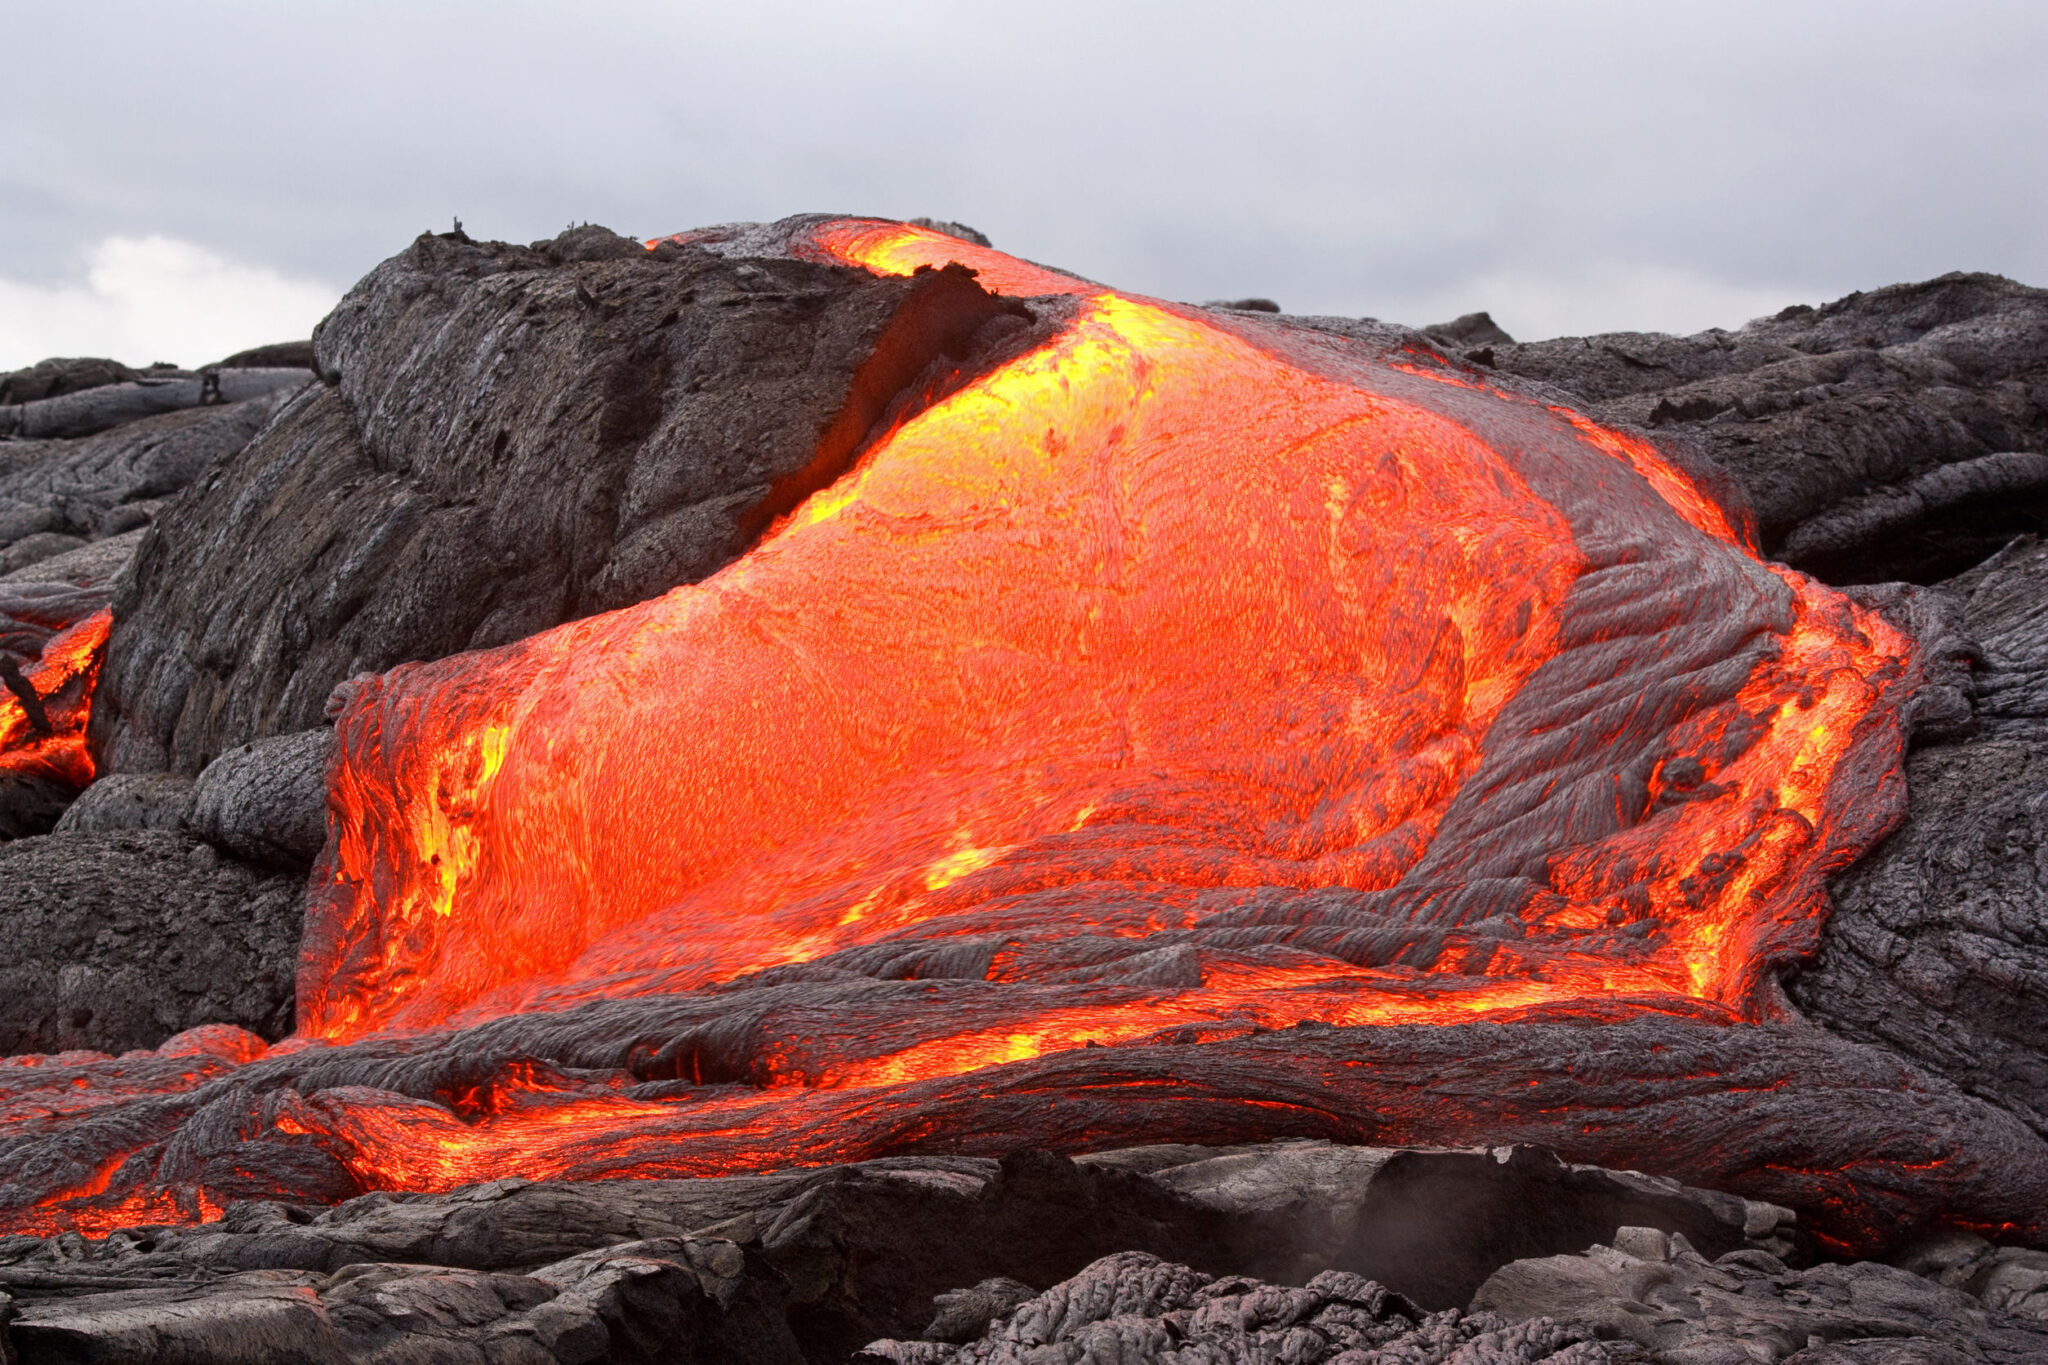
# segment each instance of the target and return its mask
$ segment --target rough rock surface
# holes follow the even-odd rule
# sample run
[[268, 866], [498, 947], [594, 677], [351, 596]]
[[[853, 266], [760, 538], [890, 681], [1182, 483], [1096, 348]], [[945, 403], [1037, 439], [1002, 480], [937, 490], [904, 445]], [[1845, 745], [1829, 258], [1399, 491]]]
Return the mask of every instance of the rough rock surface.
[[143, 374], [111, 359], [96, 357], [56, 357], [0, 376], [0, 404], [15, 405], [112, 384], [136, 381]]
[[1732, 332], [1713, 330], [1689, 337], [1629, 333], [1465, 348], [1466, 359], [1499, 372], [1552, 384], [1584, 401], [1594, 416], [1694, 442], [1735, 478], [1758, 518], [1765, 550], [1833, 582], [1935, 581], [1982, 561], [2017, 534], [2040, 531], [2048, 508], [2048, 353], [2048, 292], [1988, 274], [1954, 274], [1852, 295], [1818, 308], [1800, 305]]
[[2048, 1323], [2048, 1253], [2029, 1248], [1997, 1247], [1975, 1234], [1951, 1231], [1929, 1238], [1900, 1254], [1893, 1263], [1901, 1268], [1938, 1280], [1943, 1285], [1963, 1290], [1996, 1311]]
[[147, 774], [113, 774], [97, 779], [68, 806], [51, 832], [61, 834], [81, 834], [125, 830], [180, 830], [186, 828], [193, 809], [193, 780], [178, 774], [151, 773]]
[[171, 510], [122, 597], [93, 720], [96, 743], [110, 769], [197, 771], [227, 747], [320, 724], [329, 691], [352, 674], [521, 638], [564, 620], [641, 600], [709, 573], [739, 554], [769, 521], [837, 474], [901, 389], [934, 380], [974, 348], [1029, 329], [1017, 305], [989, 297], [960, 269], [885, 280], [852, 269], [785, 260], [739, 260], [673, 244], [654, 250], [590, 227], [530, 248], [429, 236], [372, 272], [320, 327], [315, 344], [325, 384], [296, 398], [262, 437]]
[[0, 650], [22, 663], [34, 659], [53, 634], [109, 604], [117, 578], [138, 552], [144, 534], [164, 500], [185, 488], [209, 462], [239, 450], [275, 413], [282, 396], [271, 394], [247, 401], [149, 417], [80, 440], [0, 440], [0, 571]]
[[[290, 388], [273, 391], [247, 401], [151, 416], [79, 439], [12, 440], [0, 445], [0, 545], [10, 545], [31, 534], [55, 532], [91, 540], [116, 535], [149, 524], [160, 501], [186, 488], [210, 462], [240, 449], [274, 416]], [[306, 378], [297, 375], [293, 387], [303, 386]]]
[[1884, 1045], [2012, 1110], [2048, 1134], [2048, 548], [2028, 536], [1940, 589], [1959, 606], [1962, 629], [1973, 641], [1980, 663], [1972, 678], [1975, 732], [1915, 748], [1907, 757], [1911, 812], [1902, 830], [1834, 882], [1835, 909], [1817, 958], [1790, 983], [1791, 997], [1811, 1016], [1844, 1035]]
[[314, 349], [310, 339], [274, 343], [246, 349], [204, 368], [209, 369], [233, 369], [296, 368], [311, 371], [316, 368]]
[[[1475, 1283], [1507, 1262], [1492, 1225], [1515, 1225], [1534, 1255], [1571, 1251], [1621, 1234], [1613, 1218], [1624, 1209], [1741, 1247], [1740, 1201], [1613, 1172], [1567, 1169], [1534, 1153], [1396, 1152], [1281, 1144], [1223, 1152], [1161, 1147], [1104, 1153], [1079, 1165], [1031, 1153], [1005, 1160], [904, 1158], [770, 1176], [570, 1184], [503, 1181], [436, 1196], [367, 1196], [323, 1213], [266, 1203], [237, 1204], [218, 1222], [188, 1229], [133, 1229], [102, 1240], [14, 1238], [0, 1244], [0, 1285], [23, 1305], [14, 1338], [26, 1350], [105, 1350], [115, 1341], [165, 1342], [198, 1331], [215, 1343], [273, 1343], [253, 1326], [295, 1301], [284, 1327], [308, 1344], [338, 1335], [342, 1354], [355, 1359], [407, 1337], [408, 1359], [465, 1359], [458, 1342], [498, 1358], [493, 1341], [530, 1335], [556, 1360], [594, 1337], [621, 1359], [637, 1322], [672, 1321], [674, 1358], [747, 1359], [710, 1353], [751, 1339], [767, 1360], [842, 1360], [875, 1337], [945, 1334], [969, 1342], [1012, 1311], [1057, 1331], [1028, 1301], [1103, 1256], [1130, 1267], [1157, 1265], [1156, 1256], [1194, 1263], [1168, 1272], [1191, 1288], [1231, 1273], [1305, 1281], [1327, 1302], [1362, 1290], [1359, 1255], [1390, 1265], [1425, 1302], [1456, 1310]], [[599, 1267], [632, 1263], [683, 1267], [684, 1275], [656, 1269], [642, 1305], [564, 1302]], [[1371, 1190], [1389, 1181], [1412, 1195], [1485, 1210], [1487, 1218], [1403, 1227], [1403, 1209], [1375, 1207]], [[1506, 1325], [1422, 1309], [1384, 1288], [1352, 1307], [1383, 1307], [1432, 1324], [1432, 1341], [1455, 1344]], [[1328, 1241], [1299, 1226], [1300, 1212], [1333, 1195], [1361, 1217], [1349, 1238]], [[1274, 1296], [1301, 1302], [1301, 1292], [1245, 1284], [1234, 1288], [1248, 1317]], [[1385, 1253], [1381, 1232], [1424, 1254], [1413, 1261]], [[691, 1296], [692, 1281], [719, 1309], [707, 1315]], [[1220, 1307], [1204, 1319], [1218, 1333], [1232, 1331]]]
[[1312, 1365], [1328, 1361], [1453, 1361], [1492, 1365], [1596, 1365], [1609, 1359], [1583, 1327], [1566, 1327], [1543, 1317], [1517, 1323], [1487, 1311], [1469, 1315], [1453, 1308], [1430, 1315], [1363, 1275], [1327, 1270], [1298, 1288], [1261, 1282], [1248, 1276], [1213, 1277], [1144, 1253], [1128, 1252], [1106, 1257], [1000, 1317], [981, 1338], [957, 1347], [937, 1342], [881, 1340], [870, 1344], [857, 1360], [913, 1365], [1036, 1365], [1043, 1360], [1231, 1364], [1277, 1360]]
[[84, 437], [157, 415], [221, 405], [233, 405], [304, 384], [307, 376], [301, 368], [231, 369], [203, 373], [148, 373], [130, 382], [99, 385], [29, 402], [0, 406], [0, 437], [39, 439]]
[[222, 754], [204, 769], [192, 786], [193, 806], [189, 827], [199, 836], [240, 857], [256, 863], [304, 872], [311, 868], [327, 837], [326, 793], [328, 768], [334, 746], [333, 731], [323, 728], [253, 741]]
[[1811, 1365], [1830, 1360], [1887, 1359], [1862, 1353], [1875, 1345], [1897, 1353], [1896, 1360], [2031, 1362], [2048, 1357], [2048, 1325], [1997, 1311], [1970, 1294], [1897, 1268], [1873, 1263], [1826, 1264], [1796, 1271], [1768, 1253], [1744, 1249], [1708, 1261], [1680, 1239], [1646, 1229], [1629, 1229], [1623, 1247], [1602, 1246], [1583, 1254], [1518, 1261], [1497, 1271], [1475, 1295], [1472, 1307], [1519, 1320], [1545, 1315], [1591, 1328], [1600, 1338], [1637, 1345], [1653, 1359], [1692, 1362], [1791, 1361]]
[[243, 867], [187, 834], [157, 831], [54, 834], [0, 844], [0, 1054], [49, 1053], [81, 1048], [114, 1051], [151, 1046], [199, 1023], [231, 1022], [273, 1039], [289, 1031], [292, 1020], [292, 979], [304, 879]]

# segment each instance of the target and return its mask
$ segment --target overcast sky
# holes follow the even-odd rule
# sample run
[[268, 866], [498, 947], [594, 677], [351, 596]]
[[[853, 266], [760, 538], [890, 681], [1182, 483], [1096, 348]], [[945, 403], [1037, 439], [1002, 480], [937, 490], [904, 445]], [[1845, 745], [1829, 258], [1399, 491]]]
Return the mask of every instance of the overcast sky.
[[1292, 311], [1361, 314], [1420, 324], [1485, 307], [1518, 338], [1629, 328], [1688, 331], [1950, 269], [1990, 270], [2048, 286], [2048, 2], [1720, 0], [1163, 3], [573, 3], [318, 0], [134, 5], [0, 1], [8, 57], [0, 97], [0, 369], [61, 352], [192, 363], [306, 330], [357, 277], [426, 228], [527, 241], [586, 220], [638, 235], [809, 210], [954, 218], [983, 229], [1000, 247], [1139, 292], [1187, 300], [1267, 294]]

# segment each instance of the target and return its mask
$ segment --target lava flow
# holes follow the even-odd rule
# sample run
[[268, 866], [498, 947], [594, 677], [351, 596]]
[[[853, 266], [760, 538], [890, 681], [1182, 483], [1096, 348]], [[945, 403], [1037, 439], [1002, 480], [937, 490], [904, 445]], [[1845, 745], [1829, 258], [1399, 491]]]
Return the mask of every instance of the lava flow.
[[[1745, 1011], [1761, 967], [1798, 949], [1817, 909], [1815, 871], [1834, 854], [1828, 781], [1907, 645], [1885, 625], [1807, 580], [1757, 564], [1717, 508], [1647, 445], [1529, 403], [1386, 366], [1339, 371], [1172, 308], [1102, 290], [911, 227], [841, 223], [817, 231], [815, 247], [900, 272], [958, 253], [1006, 288], [1074, 295], [1056, 337], [900, 423], [742, 560], [706, 582], [489, 653], [403, 667], [356, 690], [339, 722], [347, 761], [334, 795], [336, 832], [301, 987], [302, 1029], [329, 1040], [466, 1023], [517, 1010], [692, 988], [877, 943], [1002, 934], [1001, 979], [1032, 982], [1073, 968], [1055, 945], [1078, 934], [1158, 950], [1162, 930], [1188, 934], [1196, 959], [1145, 1003], [999, 1024], [997, 1043], [947, 1037], [823, 1070], [830, 1080], [919, 1075], [1230, 1018], [1357, 1023], [1444, 1019], [1589, 995], [1682, 995]], [[1427, 928], [1428, 962], [1385, 944], [1318, 950], [1302, 923], [1217, 925], [1216, 891], [1379, 892], [1350, 929]], [[1674, 592], [1732, 595], [1712, 624], [1726, 656], [1654, 678]], [[1521, 770], [1597, 741], [1593, 783], [1560, 803]], [[1105, 883], [1146, 890], [1150, 908], [1136, 929], [1065, 889]], [[1549, 668], [1571, 693], [1542, 699], [1526, 717], [1513, 704]]]
[[[248, 1131], [326, 1151], [350, 1188], [435, 1188], [508, 1174], [704, 1173], [827, 1158], [861, 1091], [882, 1107], [972, 1084], [979, 1069], [1084, 1047], [1235, 1038], [1293, 1024], [1447, 1023], [1534, 1009], [1752, 1020], [1771, 1009], [1770, 971], [1810, 950], [1826, 905], [1822, 879], [1879, 838], [1900, 811], [1898, 702], [1910, 641], [1833, 590], [1759, 559], [1739, 519], [1648, 443], [1510, 392], [1396, 339], [1141, 300], [910, 225], [844, 219], [808, 224], [783, 249], [896, 274], [957, 261], [1052, 325], [1045, 339], [875, 431], [856, 464], [711, 579], [497, 649], [400, 667], [346, 690], [328, 849], [313, 886], [299, 992], [300, 1040], [244, 1070], [285, 1077]], [[160, 1215], [164, 1188], [232, 1192], [233, 1179], [133, 1147], [42, 1189], [38, 1226]], [[533, 1056], [555, 1020], [610, 1033], [477, 1083], [420, 1092], [390, 1078], [459, 1028], [479, 1056]], [[304, 1081], [310, 1057], [376, 1047], [380, 1080]], [[632, 1038], [604, 1020], [640, 1001]]]
[[112, 620], [111, 612], [104, 608], [54, 634], [27, 669], [14, 671], [0, 697], [0, 769], [15, 779], [41, 780], [73, 790], [91, 783], [96, 769], [85, 739], [92, 694]]

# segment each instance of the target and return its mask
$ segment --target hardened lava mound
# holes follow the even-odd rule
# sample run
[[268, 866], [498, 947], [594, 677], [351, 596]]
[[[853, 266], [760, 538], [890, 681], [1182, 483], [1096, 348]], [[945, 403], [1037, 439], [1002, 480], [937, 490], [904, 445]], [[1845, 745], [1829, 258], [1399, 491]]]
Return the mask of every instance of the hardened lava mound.
[[[699, 1176], [889, 1155], [1309, 1136], [1378, 1143], [1540, 1142], [1573, 1159], [1652, 1169], [1797, 1208], [1824, 1242], [1869, 1251], [1937, 1218], [2037, 1238], [2048, 1162], [2020, 1122], [1898, 1062], [1803, 1025], [1778, 991], [1777, 971], [1813, 952], [1828, 907], [1824, 881], [1877, 842], [1903, 814], [1903, 715], [1922, 674], [1913, 638], [1863, 604], [1762, 556], [1737, 498], [1659, 445], [1482, 374], [1399, 330], [1178, 305], [1122, 294], [915, 224], [810, 218], [662, 238], [639, 254], [747, 279], [900, 290], [811, 449], [718, 506], [736, 558], [681, 586], [528, 633], [479, 624], [481, 648], [359, 676], [333, 694], [328, 839], [311, 878], [294, 1039], [274, 1047], [222, 1030], [181, 1039], [168, 1055], [58, 1059], [5, 1072], [0, 1224], [39, 1231], [200, 1218], [239, 1198], [333, 1202], [371, 1188], [434, 1191], [498, 1177]], [[244, 703], [188, 693], [169, 747]], [[613, 433], [628, 446], [665, 429], [659, 414]], [[319, 343], [346, 348], [350, 302]], [[271, 429], [310, 420], [317, 393]], [[406, 399], [393, 385], [369, 433]], [[591, 581], [627, 581], [615, 557]]]

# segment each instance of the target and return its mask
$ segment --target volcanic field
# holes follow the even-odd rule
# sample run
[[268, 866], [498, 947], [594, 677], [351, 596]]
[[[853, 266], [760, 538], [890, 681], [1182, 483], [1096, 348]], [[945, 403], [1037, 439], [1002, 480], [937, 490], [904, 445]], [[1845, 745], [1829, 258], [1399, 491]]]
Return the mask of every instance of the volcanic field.
[[2048, 291], [1959, 273], [1684, 338], [1630, 334], [1518, 344], [1482, 313], [1428, 328], [1140, 297], [1003, 254], [959, 224], [809, 216], [635, 241], [589, 226], [528, 247], [426, 235], [363, 279], [313, 336], [190, 371], [60, 359], [0, 378], [0, 1054], [0, 1361], [1197, 1363], [1826, 1365], [2048, 1360], [2048, 547]]

